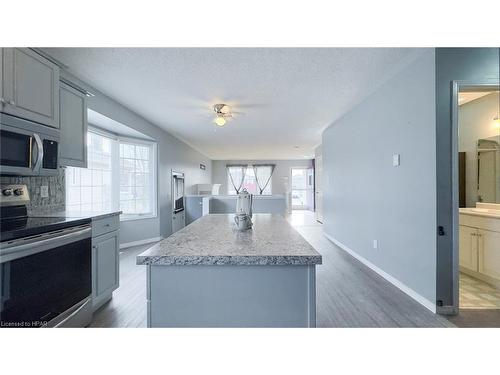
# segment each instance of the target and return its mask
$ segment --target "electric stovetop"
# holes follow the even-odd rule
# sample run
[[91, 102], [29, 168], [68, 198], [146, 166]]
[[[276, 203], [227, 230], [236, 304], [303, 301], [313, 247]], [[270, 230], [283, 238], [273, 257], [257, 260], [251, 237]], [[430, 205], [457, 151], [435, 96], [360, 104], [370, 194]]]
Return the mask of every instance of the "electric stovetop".
[[0, 242], [9, 241], [20, 238], [36, 235], [79, 225], [87, 224], [91, 222], [91, 218], [84, 218], [48, 217], [17, 217], [0, 220]]

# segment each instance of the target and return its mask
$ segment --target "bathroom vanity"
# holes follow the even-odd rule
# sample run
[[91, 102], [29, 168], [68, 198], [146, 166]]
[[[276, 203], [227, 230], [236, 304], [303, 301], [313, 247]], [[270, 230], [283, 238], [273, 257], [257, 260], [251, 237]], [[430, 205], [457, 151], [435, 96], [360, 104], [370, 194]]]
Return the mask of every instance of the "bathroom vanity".
[[461, 271], [484, 281], [500, 286], [500, 204], [477, 203], [476, 208], [460, 208], [459, 250], [460, 268]]

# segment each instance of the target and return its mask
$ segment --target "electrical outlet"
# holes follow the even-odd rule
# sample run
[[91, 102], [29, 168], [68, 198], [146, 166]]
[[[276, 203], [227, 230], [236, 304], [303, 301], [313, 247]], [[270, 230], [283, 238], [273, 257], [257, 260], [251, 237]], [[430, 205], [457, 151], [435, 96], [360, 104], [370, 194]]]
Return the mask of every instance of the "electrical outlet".
[[376, 240], [373, 240], [373, 247], [374, 249], [378, 249], [378, 240], [374, 239]]
[[42, 185], [44, 186], [41, 186], [40, 190], [40, 194], [42, 198], [48, 198], [49, 195], [48, 190], [48, 186], [46, 185]]
[[396, 167], [400, 165], [400, 154], [393, 154], [393, 166]]

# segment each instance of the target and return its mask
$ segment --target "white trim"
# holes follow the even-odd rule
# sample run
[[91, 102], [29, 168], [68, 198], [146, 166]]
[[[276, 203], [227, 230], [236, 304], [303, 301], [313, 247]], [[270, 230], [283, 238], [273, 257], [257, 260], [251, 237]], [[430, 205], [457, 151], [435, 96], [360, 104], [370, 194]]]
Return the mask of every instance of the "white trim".
[[381, 276], [402, 291], [425, 307], [434, 313], [436, 313], [436, 305], [394, 277], [384, 271], [375, 265], [365, 258], [358, 254], [354, 251], [337, 240], [327, 234], [328, 233], [323, 232], [324, 236], [332, 242], [369, 268]]
[[135, 246], [142, 245], [159, 241], [163, 239], [163, 237], [159, 236], [160, 237], [155, 237], [147, 239], [129, 242], [127, 243], [120, 244], [120, 250]]

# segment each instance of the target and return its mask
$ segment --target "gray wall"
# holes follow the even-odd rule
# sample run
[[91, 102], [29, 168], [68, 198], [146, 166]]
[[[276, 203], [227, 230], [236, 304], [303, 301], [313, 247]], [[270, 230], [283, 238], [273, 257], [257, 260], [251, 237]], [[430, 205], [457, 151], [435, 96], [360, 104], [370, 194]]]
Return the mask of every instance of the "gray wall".
[[[194, 193], [194, 185], [201, 183], [211, 183], [211, 160], [206, 156], [198, 152], [183, 142], [138, 115], [92, 87], [70, 75], [66, 74], [69, 79], [74, 80], [96, 95], [88, 99], [88, 107], [93, 110], [136, 130], [154, 139], [158, 144], [158, 214], [156, 218], [127, 221], [121, 221], [120, 243], [126, 243], [161, 236], [166, 237], [171, 234], [171, 170], [181, 171], [185, 173], [186, 193], [190, 194]], [[207, 166], [205, 171], [198, 168], [201, 162]]]
[[436, 48], [436, 82], [435, 86], [436, 100], [436, 161], [437, 183], [437, 224], [444, 227], [445, 235], [437, 237], [437, 299], [445, 306], [451, 306], [455, 303], [453, 292], [453, 237], [452, 170], [452, 141], [451, 136], [452, 132], [451, 115], [451, 85], [453, 80], [481, 81], [490, 79], [499, 79], [499, 48]]
[[459, 108], [458, 120], [459, 130], [459, 152], [466, 152], [466, 207], [475, 207], [478, 197], [478, 171], [477, 144], [478, 140], [500, 135], [500, 130], [492, 119], [498, 115], [500, 102], [498, 93], [493, 93], [485, 96], [462, 105]]
[[[435, 170], [435, 58], [433, 49], [426, 49], [365, 100], [324, 131], [322, 140], [323, 172], [322, 176], [324, 232], [369, 261], [432, 303], [435, 302], [436, 289], [435, 194], [436, 175]], [[400, 154], [401, 166], [393, 167], [392, 156], [395, 152]], [[378, 239], [378, 249], [373, 248], [373, 239]]]
[[212, 183], [218, 183], [222, 184], [220, 192], [221, 196], [227, 194], [227, 175], [226, 164], [245, 164], [262, 163], [277, 164], [273, 174], [271, 182], [272, 182], [272, 194], [284, 194], [288, 191], [285, 187], [285, 178], [290, 179], [292, 167], [312, 167], [312, 159], [302, 159], [300, 160], [214, 160], [212, 163]]

